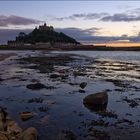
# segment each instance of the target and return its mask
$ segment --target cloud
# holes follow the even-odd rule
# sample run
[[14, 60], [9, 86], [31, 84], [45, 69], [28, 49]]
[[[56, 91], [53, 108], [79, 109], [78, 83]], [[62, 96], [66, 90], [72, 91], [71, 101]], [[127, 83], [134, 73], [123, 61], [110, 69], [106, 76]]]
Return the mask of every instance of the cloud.
[[92, 35], [95, 34], [93, 35], [97, 34], [96, 35], [100, 33], [101, 28], [93, 27], [91, 28], [90, 28], [82, 30], [84, 32], [88, 34]]
[[[92, 40], [92, 37], [97, 35], [100, 31], [100, 28], [96, 28], [92, 27], [94, 28], [84, 29], [85, 30], [78, 28], [56, 28], [55, 30], [58, 32], [62, 32], [74, 38], [79, 41], [84, 40], [90, 40], [90, 37]], [[0, 44], [6, 44], [8, 40], [15, 40], [16, 36], [21, 32], [23, 32], [28, 33], [32, 31], [31, 29], [26, 30], [22, 29], [24, 30], [16, 29], [0, 29]]]
[[117, 8], [120, 9], [129, 9], [133, 7], [129, 5], [128, 5], [118, 5]]
[[140, 12], [140, 8], [134, 8], [136, 9], [127, 10], [126, 12], [129, 14], [138, 14], [139, 16]]
[[88, 42], [101, 43], [113, 41], [120, 40], [130, 40], [132, 42], [140, 42], [140, 33], [136, 36], [129, 36], [126, 34], [121, 35], [123, 36], [103, 36], [99, 35], [100, 31], [102, 30], [101, 28], [97, 28], [93, 27], [94, 28], [84, 29], [85, 30], [78, 28], [60, 28], [54, 29], [59, 32], [63, 32], [68, 35], [72, 37], [81, 42]]
[[125, 9], [129, 9], [130, 10], [126, 10], [125, 12], [120, 13], [116, 13], [112, 14], [103, 12], [99, 13], [86, 13], [88, 14], [83, 13], [77, 14], [73, 14], [69, 16], [65, 17], [54, 17], [51, 19], [59, 21], [68, 20], [80, 20], [78, 19], [87, 20], [96, 20], [106, 22], [110, 21], [113, 22], [127, 22], [140, 21], [140, 8], [130, 9], [129, 5], [128, 7], [126, 6], [125, 5]]
[[119, 22], [127, 22], [140, 21], [140, 8], [136, 8], [134, 9], [130, 9], [126, 11], [123, 13], [115, 13], [115, 14], [102, 17], [100, 20], [101, 21], [108, 22], [106, 21]]
[[74, 14], [66, 17], [55, 17], [51, 19], [60, 21], [67, 20], [75, 20], [79, 19], [88, 20], [92, 20], [90, 19], [94, 20], [92, 19], [98, 19], [104, 16], [107, 16], [109, 14], [107, 13], [92, 13], [84, 14], [86, 13], [82, 13], [78, 14]]
[[10, 25], [25, 25], [38, 24], [42, 22], [42, 21], [34, 19], [30, 19], [30, 18], [23, 17], [12, 15], [8, 16], [0, 15], [0, 26], [4, 27], [8, 27]]
[[130, 15], [126, 14], [115, 14], [111, 16], [106, 16], [100, 19], [100, 21], [106, 21], [119, 22], [123, 22], [121, 21], [126, 22], [139, 21], [140, 21], [140, 15], [132, 15], [128, 14]]
[[99, 34], [101, 28], [97, 28], [93, 27], [93, 28], [86, 29], [74, 28], [56, 28], [55, 30], [59, 32], [62, 32], [70, 36], [76, 38], [74, 39], [81, 40], [85, 38], [85, 37], [88, 38], [86, 37], [91, 37], [91, 36]]
[[[94, 28], [84, 29], [85, 30], [78, 28], [56, 28], [55, 30], [59, 32], [62, 32], [72, 37], [81, 42], [91, 42], [98, 43], [96, 42], [102, 43], [110, 41], [121, 40], [129, 40], [133, 42], [140, 42], [140, 33], [136, 36], [134, 36], [130, 37], [124, 34], [125, 35], [113, 37], [111, 36], [99, 36], [98, 33], [99, 33], [101, 29], [100, 28], [96, 28], [92, 27]], [[6, 44], [8, 40], [15, 40], [16, 36], [20, 33], [18, 32], [23, 32], [28, 33], [32, 31], [32, 29], [25, 30], [15, 29], [0, 29], [0, 44]]]

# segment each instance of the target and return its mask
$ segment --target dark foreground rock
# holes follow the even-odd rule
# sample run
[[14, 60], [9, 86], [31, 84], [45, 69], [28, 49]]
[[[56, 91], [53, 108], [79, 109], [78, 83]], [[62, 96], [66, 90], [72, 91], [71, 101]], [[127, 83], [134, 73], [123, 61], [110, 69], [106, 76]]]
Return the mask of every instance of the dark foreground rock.
[[33, 127], [27, 128], [27, 129], [23, 131], [23, 129], [10, 117], [8, 115], [4, 110], [4, 109], [0, 107], [0, 140], [37, 140], [37, 130]]
[[102, 110], [106, 110], [107, 105], [108, 101], [108, 96], [107, 92], [98, 92], [100, 93], [91, 94], [87, 96], [83, 99], [83, 104], [88, 108], [91, 110], [96, 111]]
[[58, 74], [52, 74], [51, 73], [50, 78], [57, 78], [61, 76]]
[[93, 139], [96, 138], [99, 140], [110, 140], [111, 139], [108, 133], [104, 131], [98, 130], [94, 128], [92, 128], [89, 130], [89, 134]]
[[21, 134], [20, 139], [21, 140], [37, 140], [37, 130], [33, 127], [31, 127], [27, 129]]
[[8, 138], [4, 135], [6, 134], [4, 134], [0, 132], [0, 140], [8, 140]]
[[6, 124], [5, 126], [6, 121], [6, 118], [7, 114], [2, 107], [1, 109], [0, 107], [0, 131], [5, 131], [6, 129]]
[[36, 84], [30, 84], [26, 86], [28, 89], [36, 90], [40, 90], [44, 88], [45, 88], [47, 87], [43, 84], [39, 83], [34, 83]]
[[29, 112], [21, 112], [20, 114], [20, 118], [24, 121], [28, 120], [32, 118], [33, 118], [34, 114], [35, 113]]
[[63, 140], [76, 140], [77, 138], [77, 136], [70, 130], [63, 130], [62, 133], [62, 135], [60, 139]]
[[83, 90], [87, 85], [87, 82], [82, 82], [81, 84], [80, 82], [80, 86]]

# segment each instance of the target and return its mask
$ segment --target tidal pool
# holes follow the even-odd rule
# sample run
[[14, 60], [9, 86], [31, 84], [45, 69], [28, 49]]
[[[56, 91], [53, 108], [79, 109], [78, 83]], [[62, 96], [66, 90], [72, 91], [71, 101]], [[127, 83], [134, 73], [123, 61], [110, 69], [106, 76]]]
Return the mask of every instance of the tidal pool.
[[[39, 136], [39, 140], [87, 140], [92, 139], [103, 140], [107, 140], [111, 139], [116, 140], [133, 140], [140, 140], [140, 94], [140, 57], [139, 52], [135, 52], [89, 51], [51, 52], [37, 51], [1, 51], [0, 56], [4, 59], [0, 59], [0, 106], [6, 109], [9, 115], [24, 129], [25, 129], [31, 126], [35, 127], [38, 131]], [[83, 100], [88, 95], [97, 93], [106, 92], [108, 97], [108, 101], [102, 111], [89, 108], [83, 104]], [[34, 117], [28, 120], [24, 121], [20, 119], [19, 112], [29, 111], [35, 113]], [[79, 86], [83, 82], [87, 83], [86, 87], [83, 89]]]

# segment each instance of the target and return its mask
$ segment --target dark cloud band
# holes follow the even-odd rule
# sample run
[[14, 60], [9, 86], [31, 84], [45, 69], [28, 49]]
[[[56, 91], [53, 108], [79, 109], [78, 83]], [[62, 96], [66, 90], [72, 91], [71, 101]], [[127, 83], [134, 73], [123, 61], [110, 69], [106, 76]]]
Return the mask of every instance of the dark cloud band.
[[102, 21], [106, 21], [119, 22], [123, 22], [121, 21], [126, 22], [139, 21], [140, 21], [140, 15], [135, 15], [121, 14], [115, 14], [111, 16], [106, 16], [100, 19]]
[[104, 16], [107, 16], [109, 14], [105, 13], [90, 13], [86, 14], [83, 13], [79, 14], [74, 14], [70, 16], [66, 17], [56, 17], [52, 19], [55, 20], [61, 21], [66, 20], [73, 20], [82, 19], [86, 20], [93, 19], [98, 19]]
[[10, 25], [25, 25], [38, 24], [42, 22], [42, 21], [34, 19], [27, 18], [13, 15], [9, 16], [0, 15], [0, 26], [5, 27], [9, 26]]
[[[110, 41], [121, 40], [130, 40], [132, 42], [140, 42], [140, 33], [136, 36], [134, 36], [130, 37], [126, 35], [113, 37], [111, 36], [99, 36], [98, 33], [100, 30], [100, 28], [96, 28], [92, 27], [94, 28], [84, 29], [85, 30], [78, 28], [60, 28], [54, 29], [59, 32], [63, 32], [68, 35], [75, 38], [77, 40], [81, 42], [91, 42], [98, 43], [96, 42], [102, 43]], [[0, 29], [0, 44], [6, 44], [8, 40], [14, 40], [15, 38], [19, 33], [19, 32], [23, 32], [28, 33], [32, 31], [31, 29], [26, 30], [12, 29]]]
[[96, 20], [106, 22], [110, 21], [113, 22], [127, 22], [140, 21], [140, 8], [135, 8], [137, 9], [127, 10], [126, 12], [122, 13], [115, 13], [111, 15], [112, 14], [106, 13], [90, 13], [86, 14], [82, 13], [78, 14], [74, 14], [66, 17], [56, 17], [52, 19], [54, 20], [62, 21], [65, 20], [76, 20], [80, 19], [87, 20]]

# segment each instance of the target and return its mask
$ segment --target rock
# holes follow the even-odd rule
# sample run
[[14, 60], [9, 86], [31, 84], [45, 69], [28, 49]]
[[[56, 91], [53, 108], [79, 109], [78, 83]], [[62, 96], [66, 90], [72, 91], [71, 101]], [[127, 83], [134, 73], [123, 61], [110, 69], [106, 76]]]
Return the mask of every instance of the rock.
[[0, 77], [0, 82], [4, 81], [5, 80]]
[[4, 109], [0, 107], [0, 131], [5, 131], [6, 129], [6, 118], [7, 114], [4, 110]]
[[68, 75], [63, 75], [62, 73], [61, 78], [63, 80], [64, 80], [68, 79]]
[[[7, 113], [4, 110], [4, 109], [0, 107], [0, 126], [1, 124], [0, 128], [1, 126], [0, 135], [0, 140], [37, 140], [37, 130], [34, 128], [33, 127], [29, 128], [23, 132], [22, 128], [20, 128], [18, 124], [11, 118], [8, 115], [7, 117]], [[27, 112], [23, 112], [20, 114], [22, 118], [27, 119], [31, 118], [33, 114], [34, 113]]]
[[30, 112], [21, 112], [20, 115], [21, 119], [24, 121], [31, 119], [34, 115], [34, 113]]
[[89, 95], [84, 98], [84, 104], [95, 105], [102, 105], [107, 103], [108, 101], [108, 96], [106, 92], [99, 92], [101, 93], [97, 93]]
[[125, 101], [129, 104], [129, 106], [133, 108], [139, 105], [137, 101], [137, 98], [133, 99], [129, 99], [126, 97], [122, 100]]
[[48, 107], [40, 107], [37, 109], [41, 112], [47, 112], [48, 111]]
[[62, 133], [62, 140], [76, 140], [77, 138], [77, 136], [71, 131], [73, 130], [63, 130]]
[[102, 110], [106, 110], [107, 105], [108, 101], [108, 96], [107, 92], [101, 92], [93, 94], [92, 94], [85, 97], [83, 101], [83, 104], [88, 108], [91, 110], [96, 111]]
[[38, 103], [42, 103], [43, 101], [44, 100], [40, 97], [38, 98], [33, 98], [28, 100], [28, 103], [35, 103], [33, 102]]
[[8, 140], [8, 139], [4, 133], [0, 132], [0, 140]]
[[57, 78], [61, 76], [57, 74], [56, 74], [52, 74], [51, 73], [50, 78]]
[[85, 93], [85, 90], [83, 90], [79, 89], [79, 93]]
[[82, 82], [81, 84], [80, 82], [80, 86], [83, 90], [87, 85], [87, 82]]
[[28, 89], [36, 90], [40, 90], [41, 89], [46, 88], [46, 86], [40, 83], [36, 83], [34, 84], [30, 84], [26, 86]]
[[2, 112], [0, 112], [0, 131], [4, 131], [4, 126], [3, 119], [4, 117]]
[[20, 139], [21, 140], [37, 140], [37, 134], [38, 136], [37, 131], [34, 127], [31, 127], [27, 129], [21, 134]]
[[9, 117], [7, 119], [7, 132], [10, 134], [18, 134], [22, 132], [22, 130], [16, 122]]
[[105, 117], [113, 118], [117, 119], [118, 117], [117, 113], [116, 115], [115, 112], [104, 110], [100, 110], [97, 112], [100, 116]]
[[108, 132], [95, 129], [96, 128], [92, 128], [90, 131], [90, 136], [96, 138], [94, 139], [103, 140], [110, 140], [111, 139], [109, 134], [108, 133]]

